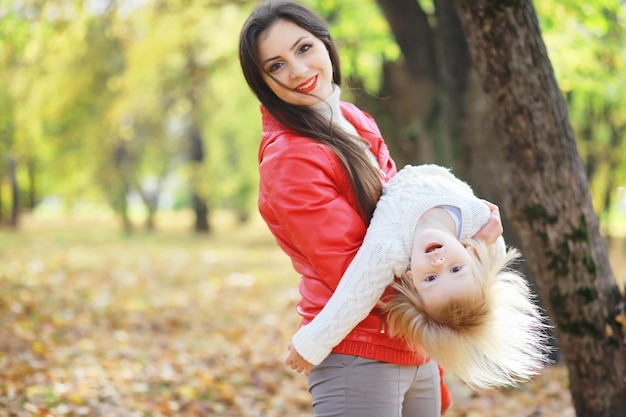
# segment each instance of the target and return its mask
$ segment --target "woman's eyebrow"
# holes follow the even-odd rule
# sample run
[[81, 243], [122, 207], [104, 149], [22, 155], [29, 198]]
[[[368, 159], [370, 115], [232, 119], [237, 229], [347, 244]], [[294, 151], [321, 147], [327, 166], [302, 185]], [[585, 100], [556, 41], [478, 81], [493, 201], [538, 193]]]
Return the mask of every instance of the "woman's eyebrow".
[[[296, 40], [290, 48], [290, 50], [294, 50], [300, 42], [304, 39], [308, 37], [308, 35], [304, 35], [302, 36]], [[280, 56], [276, 56], [266, 59], [263, 63], [263, 65], [267, 64], [269, 62], [280, 58]]]

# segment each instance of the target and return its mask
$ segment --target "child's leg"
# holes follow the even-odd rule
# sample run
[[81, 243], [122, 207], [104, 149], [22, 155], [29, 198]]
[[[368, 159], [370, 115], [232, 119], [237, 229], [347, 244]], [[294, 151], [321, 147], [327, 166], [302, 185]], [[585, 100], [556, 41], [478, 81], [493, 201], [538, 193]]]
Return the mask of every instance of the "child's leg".
[[[408, 416], [402, 411], [407, 405], [406, 395], [410, 393], [409, 401], [411, 411], [422, 404], [425, 408], [410, 417], [440, 417], [439, 404], [433, 408], [432, 403], [439, 399], [439, 375], [435, 364], [432, 378], [426, 378], [431, 372], [419, 372], [422, 367], [410, 366], [401, 366], [348, 355], [331, 354], [318, 366], [313, 367], [309, 380], [309, 389], [313, 398], [313, 406], [316, 417], [397, 417]], [[419, 391], [424, 393], [430, 392], [434, 398], [415, 399], [412, 393]], [[423, 365], [430, 369], [431, 365]]]
[[420, 366], [415, 373], [413, 382], [410, 387], [405, 396], [402, 417], [440, 416], [442, 404], [441, 403], [441, 397], [440, 374], [436, 363], [432, 360], [427, 363]]

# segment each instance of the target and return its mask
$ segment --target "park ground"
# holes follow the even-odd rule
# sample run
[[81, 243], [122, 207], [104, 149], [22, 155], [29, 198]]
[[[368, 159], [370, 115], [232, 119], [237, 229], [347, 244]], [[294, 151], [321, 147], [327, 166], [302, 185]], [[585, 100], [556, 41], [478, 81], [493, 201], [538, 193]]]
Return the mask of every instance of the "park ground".
[[[298, 299], [296, 274], [258, 218], [240, 227], [225, 213], [213, 220], [214, 230], [208, 237], [189, 234], [190, 218], [183, 215], [160, 217], [156, 234], [140, 232], [125, 237], [112, 217], [65, 218], [24, 216], [19, 233], [0, 229], [0, 416], [114, 416], [118, 417], [199, 416], [241, 417], [312, 416], [305, 378], [282, 364], [289, 338], [299, 323], [294, 307]], [[448, 417], [574, 417], [566, 370], [559, 364], [549, 366], [532, 381], [515, 388], [475, 392], [450, 375], [446, 376], [456, 402]], [[626, 277], [626, 261], [616, 256], [625, 249], [622, 241], [614, 243], [611, 257], [615, 276]]]

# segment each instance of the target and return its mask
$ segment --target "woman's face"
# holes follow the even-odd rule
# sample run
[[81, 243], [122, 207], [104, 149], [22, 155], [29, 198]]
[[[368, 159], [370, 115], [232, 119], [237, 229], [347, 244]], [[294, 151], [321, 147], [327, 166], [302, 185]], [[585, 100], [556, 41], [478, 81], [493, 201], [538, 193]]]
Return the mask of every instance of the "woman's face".
[[287, 20], [280, 20], [271, 26], [258, 39], [259, 56], [264, 70], [263, 76], [265, 81], [275, 94], [284, 101], [291, 104], [310, 106], [329, 96], [333, 90], [333, 74], [332, 63], [328, 52], [322, 41], [306, 30]]

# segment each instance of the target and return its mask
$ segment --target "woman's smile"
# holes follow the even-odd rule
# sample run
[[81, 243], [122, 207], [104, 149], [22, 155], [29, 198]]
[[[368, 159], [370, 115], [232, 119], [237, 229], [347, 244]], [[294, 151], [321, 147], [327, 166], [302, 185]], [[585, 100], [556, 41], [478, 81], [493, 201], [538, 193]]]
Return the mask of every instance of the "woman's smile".
[[318, 76], [316, 74], [315, 76], [310, 78], [310, 79], [296, 87], [297, 90], [302, 92], [304, 93], [308, 93], [314, 90], [317, 85]]

